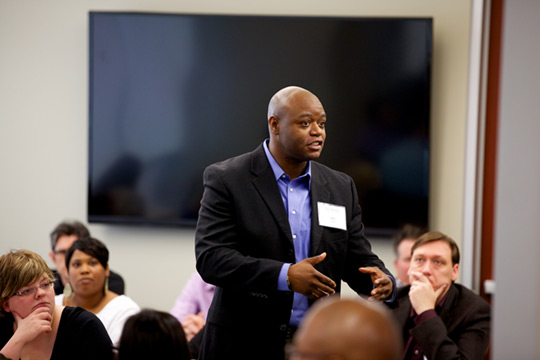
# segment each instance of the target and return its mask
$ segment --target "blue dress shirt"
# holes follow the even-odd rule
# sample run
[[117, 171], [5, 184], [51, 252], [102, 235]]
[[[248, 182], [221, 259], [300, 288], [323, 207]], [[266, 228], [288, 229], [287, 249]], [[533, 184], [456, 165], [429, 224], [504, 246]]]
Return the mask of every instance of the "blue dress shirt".
[[[292, 180], [280, 167], [271, 154], [268, 148], [268, 138], [263, 144], [265, 152], [275, 176], [287, 214], [293, 240], [295, 253], [295, 258], [296, 262], [302, 261], [309, 256], [311, 224], [311, 199], [310, 192], [311, 170], [311, 164], [309, 161], [307, 168], [301, 176]], [[293, 306], [289, 325], [298, 326], [305, 313], [309, 307], [308, 298], [296, 292], [294, 294]], [[286, 280], [288, 271], [291, 264], [286, 262], [282, 268], [278, 279], [277, 290], [289, 291]]]

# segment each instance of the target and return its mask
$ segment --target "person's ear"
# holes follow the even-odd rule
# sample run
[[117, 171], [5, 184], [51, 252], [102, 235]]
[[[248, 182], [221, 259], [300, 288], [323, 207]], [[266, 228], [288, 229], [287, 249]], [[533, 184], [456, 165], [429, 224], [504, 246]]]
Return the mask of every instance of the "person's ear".
[[458, 277], [459, 271], [459, 264], [455, 264], [453, 265], [452, 274], [452, 281], [456, 281]]
[[107, 262], [107, 265], [105, 269], [105, 273], [106, 277], [109, 277], [110, 275], [109, 265]]
[[280, 134], [279, 133], [279, 119], [274, 115], [272, 115], [268, 120], [269, 127], [271, 134], [276, 135]]
[[10, 312], [11, 312], [9, 305], [8, 300], [4, 300], [2, 304], [2, 306], [3, 310], [9, 313]]
[[56, 264], [55, 256], [54, 255], [54, 251], [51, 250], [49, 253], [49, 256], [53, 263], [54, 264]]

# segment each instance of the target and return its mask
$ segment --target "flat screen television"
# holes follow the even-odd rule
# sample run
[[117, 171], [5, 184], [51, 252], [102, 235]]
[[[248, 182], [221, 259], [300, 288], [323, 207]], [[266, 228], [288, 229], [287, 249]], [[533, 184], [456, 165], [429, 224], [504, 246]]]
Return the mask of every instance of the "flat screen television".
[[279, 89], [291, 85], [303, 86], [318, 96], [327, 112], [327, 139], [320, 162], [350, 175], [355, 180], [363, 213], [363, 221], [368, 234], [389, 234], [404, 223], [428, 224], [430, 89], [432, 46], [432, 18], [307, 17], [98, 12], [89, 13], [89, 139], [88, 222], [96, 222], [183, 226], [195, 226], [202, 193], [202, 172], [209, 164], [253, 150], [268, 137], [266, 113], [269, 99]]

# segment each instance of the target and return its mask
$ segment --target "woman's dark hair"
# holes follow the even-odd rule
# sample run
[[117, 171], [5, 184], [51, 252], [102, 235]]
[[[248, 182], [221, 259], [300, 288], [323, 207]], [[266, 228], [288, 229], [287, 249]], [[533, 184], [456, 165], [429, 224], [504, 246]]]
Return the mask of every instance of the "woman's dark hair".
[[118, 360], [147, 359], [166, 359], [187, 360], [191, 359], [185, 334], [181, 325], [177, 319], [168, 313], [150, 309], [144, 309], [128, 318], [124, 326], [122, 334], [120, 339], [118, 353]]
[[106, 246], [100, 241], [94, 238], [88, 237], [84, 237], [74, 242], [72, 246], [68, 250], [65, 257], [65, 261], [66, 267], [69, 272], [69, 264], [72, 256], [75, 250], [79, 250], [88, 255], [93, 257], [97, 259], [104, 268], [108, 268], [107, 267], [109, 256], [109, 252]]

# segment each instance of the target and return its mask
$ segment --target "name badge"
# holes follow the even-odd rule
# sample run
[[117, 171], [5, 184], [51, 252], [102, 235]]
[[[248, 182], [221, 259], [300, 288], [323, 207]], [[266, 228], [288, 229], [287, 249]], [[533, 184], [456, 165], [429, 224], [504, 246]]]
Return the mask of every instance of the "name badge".
[[346, 219], [346, 210], [344, 206], [331, 204], [327, 203], [319, 202], [317, 203], [318, 209], [318, 215], [319, 225], [343, 230], [347, 230]]

